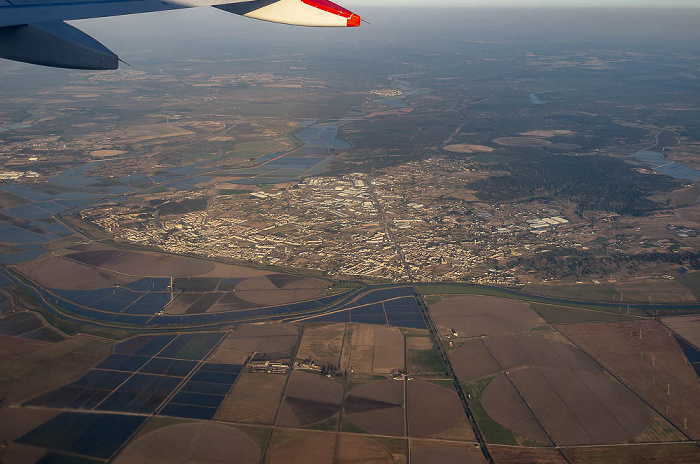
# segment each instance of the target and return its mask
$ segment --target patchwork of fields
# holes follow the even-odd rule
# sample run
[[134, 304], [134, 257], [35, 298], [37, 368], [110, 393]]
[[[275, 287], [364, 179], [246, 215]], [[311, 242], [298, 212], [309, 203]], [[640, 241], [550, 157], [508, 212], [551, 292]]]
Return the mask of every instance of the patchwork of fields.
[[[0, 453], [3, 462], [61, 462], [69, 457], [85, 462], [232, 462], [251, 463], [358, 462], [395, 463], [470, 463], [487, 462], [438, 348], [444, 346], [477, 425], [495, 462], [590, 462], [622, 459], [615, 451], [631, 443], [642, 443], [647, 457], [694, 463], [700, 456], [697, 447], [688, 445], [697, 437], [699, 382], [687, 356], [696, 319], [665, 318], [665, 326], [682, 328], [675, 335], [658, 322], [643, 316], [625, 316], [608, 323], [609, 313], [550, 305], [544, 312], [540, 303], [473, 295], [430, 295], [429, 313], [440, 339], [428, 330], [412, 287], [369, 288], [340, 297], [342, 303], [279, 323], [246, 323], [215, 331], [138, 335], [114, 344], [108, 356], [86, 364], [67, 381], [57, 378], [42, 390], [17, 395], [0, 413], [9, 425], [0, 430], [8, 445]], [[251, 278], [219, 277], [180, 279], [142, 277], [117, 288], [132, 292], [156, 293], [168, 286], [187, 287], [182, 295], [226, 291], [252, 279], [256, 289], [263, 278], [277, 289], [301, 281], [267, 274]], [[19, 313], [12, 319], [0, 319], [8, 339], [35, 343], [25, 334], [50, 329], [30, 313]], [[252, 361], [274, 363], [282, 368], [268, 372], [252, 369]], [[41, 346], [58, 346], [72, 340], [62, 336]], [[28, 345], [16, 345], [15, 352], [28, 349]]]

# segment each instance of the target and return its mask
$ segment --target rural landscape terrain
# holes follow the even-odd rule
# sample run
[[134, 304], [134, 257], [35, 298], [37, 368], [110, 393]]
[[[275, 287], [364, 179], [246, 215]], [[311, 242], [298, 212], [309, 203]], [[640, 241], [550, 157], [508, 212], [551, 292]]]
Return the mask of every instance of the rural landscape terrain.
[[[420, 10], [405, 13], [421, 25], [411, 32], [390, 27], [392, 14], [378, 9], [365, 37], [262, 25], [260, 41], [247, 37], [248, 27], [186, 42], [173, 36], [176, 18], [156, 28], [176, 43], [165, 51], [138, 34], [116, 41], [132, 66], [101, 73], [48, 70], [4, 61], [0, 63], [0, 382], [0, 463], [328, 463], [423, 464], [442, 463], [696, 463], [700, 458], [700, 53], [682, 31], [697, 13], [635, 11], [652, 25], [644, 38], [623, 30], [579, 29], [579, 12], [561, 12], [549, 19], [571, 25], [571, 37], [561, 38], [558, 25], [526, 33], [517, 24], [533, 12], [509, 12], [495, 31], [484, 27], [494, 10], [473, 10], [468, 33], [452, 10], [440, 12], [445, 36], [435, 37], [420, 20]], [[117, 38], [118, 19], [102, 26]], [[624, 23], [625, 13], [612, 9], [609, 17]]]

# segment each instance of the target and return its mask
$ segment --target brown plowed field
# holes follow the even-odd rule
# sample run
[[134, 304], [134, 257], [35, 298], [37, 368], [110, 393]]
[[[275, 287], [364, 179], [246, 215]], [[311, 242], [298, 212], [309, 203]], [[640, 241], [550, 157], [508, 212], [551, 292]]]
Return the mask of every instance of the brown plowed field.
[[461, 337], [489, 335], [507, 335], [527, 332], [538, 325], [544, 323], [534, 311], [525, 303], [516, 300], [484, 296], [463, 295], [445, 299], [431, 306], [430, 311], [434, 321], [439, 325], [447, 329], [455, 329]]
[[346, 434], [324, 433], [311, 433], [301, 437], [287, 441], [277, 446], [269, 452], [266, 464], [355, 464], [359, 463], [368, 464], [395, 464], [394, 456], [383, 446], [375, 441], [365, 437]]
[[284, 275], [274, 274], [270, 276], [260, 276], [247, 279], [236, 285], [235, 290], [237, 296], [242, 299], [249, 302], [261, 305], [269, 305], [282, 304], [312, 299], [321, 296], [324, 290], [328, 287], [328, 283], [312, 278], [290, 279], [283, 279]]
[[7, 404], [27, 399], [74, 380], [82, 375], [110, 353], [112, 342], [83, 335], [78, 335], [56, 343], [52, 343], [15, 337], [0, 335], [0, 380], [0, 395]]
[[[30, 277], [46, 287], [54, 288], [84, 290], [108, 287], [130, 283], [143, 277], [189, 277], [214, 275], [218, 277], [239, 277], [253, 278], [265, 275], [265, 271], [239, 266], [229, 265], [197, 259], [150, 252], [139, 252], [105, 249], [70, 253], [65, 257], [53, 255], [45, 255], [35, 260], [20, 264], [19, 269]], [[292, 301], [307, 299], [303, 289], [299, 293], [291, 287]], [[303, 279], [314, 281], [318, 287], [321, 281], [313, 279]]]
[[343, 358], [349, 358], [347, 368], [353, 372], [358, 372], [371, 373], [373, 364], [374, 352], [374, 325], [366, 324], [350, 324], [348, 334], [351, 333], [349, 347], [347, 341], [343, 351]]
[[[529, 448], [505, 446], [489, 445], [489, 449], [495, 461], [499, 464], [528, 464], [532, 463], [543, 464], [566, 464], [566, 462], [562, 457], [555, 449], [539, 448]], [[600, 461], [601, 464], [606, 461]]]
[[294, 346], [298, 339], [298, 334], [294, 326], [279, 324], [247, 324], [237, 327], [235, 331], [230, 334], [228, 338], [231, 342], [232, 347], [238, 350], [248, 352], [272, 353], [286, 350]]
[[330, 417], [339, 411], [343, 403], [344, 390], [340, 382], [314, 374], [297, 371], [293, 371], [290, 375], [286, 391], [278, 412], [277, 421], [277, 426], [298, 427], [315, 423]]
[[700, 348], [700, 315], [690, 315], [686, 316], [668, 317], [661, 319], [664, 324], [689, 342], [699, 348]]
[[374, 325], [374, 329], [373, 344], [374, 342], [373, 372], [380, 374], [389, 373], [396, 369], [403, 369], [405, 365], [405, 361], [404, 338], [399, 328], [395, 327], [379, 326]]
[[551, 444], [546, 434], [512, 385], [508, 380], [505, 375], [501, 374], [492, 381], [481, 396], [481, 402], [488, 415], [503, 426], [516, 433], [534, 440], [543, 445]]
[[589, 353], [593, 355], [614, 374], [678, 426], [682, 428], [687, 418], [687, 433], [695, 439], [700, 438], [700, 382], [672, 336], [670, 331], [655, 321], [639, 321], [602, 324], [578, 324], [558, 327], [561, 331]]
[[382, 435], [405, 436], [404, 411], [404, 381], [386, 380], [372, 382], [359, 386], [351, 391], [345, 401], [345, 413], [350, 421], [367, 432]]
[[465, 413], [458, 395], [453, 391], [430, 382], [413, 380], [407, 382], [408, 424], [409, 437], [431, 437], [457, 426], [465, 418]]
[[75, 290], [85, 290], [109, 287], [126, 284], [138, 280], [140, 276], [128, 276], [91, 267], [62, 257], [50, 255], [46, 255], [36, 260], [24, 263], [18, 266], [19, 270], [25, 274], [31, 279], [46, 287]]
[[129, 443], [122, 453], [114, 460], [114, 464], [142, 464], [165, 463], [194, 464], [206, 463], [211, 464], [229, 464], [233, 462], [240, 464], [255, 464], [259, 461], [261, 452], [257, 444], [244, 433], [230, 426], [211, 422], [192, 422], [183, 424], [171, 425], [146, 434]]
[[500, 371], [498, 364], [491, 355], [481, 339], [468, 341], [462, 346], [450, 353], [450, 357], [452, 365], [459, 379], [466, 383], [470, 383], [476, 380], [494, 375]]
[[110, 260], [100, 265], [100, 268], [131, 275], [144, 275], [144, 270], [149, 276], [174, 277], [192, 277], [201, 275], [209, 272], [214, 269], [214, 263], [196, 259], [149, 252], [134, 252], [128, 251], [121, 253]]
[[607, 375], [581, 372], [575, 372], [569, 369], [543, 368], [531, 368], [512, 371], [510, 375], [513, 382], [558, 445], [595, 444], [612, 444], [630, 441], [646, 429], [651, 418], [648, 408], [635, 396]]
[[668, 463], [677, 464], [697, 464], [700, 460], [700, 447], [694, 444], [684, 443], [667, 444], [632, 446], [626, 446], [598, 448], [594, 447], [563, 449], [564, 453], [572, 464], [597, 464], [601, 463], [610, 464], [664, 464]]
[[319, 325], [311, 323], [305, 325], [302, 340], [298, 352], [297, 357], [302, 359], [311, 358], [317, 365], [330, 364], [339, 364], [343, 341], [346, 328], [346, 323], [341, 323], [323, 324]]
[[[581, 350], [556, 338], [553, 334], [540, 335], [522, 335], [507, 337], [490, 337], [484, 341], [510, 378], [517, 389], [557, 445], [611, 444], [629, 441], [644, 431], [651, 420], [650, 411], [638, 398], [609, 376]], [[482, 405], [491, 417], [509, 429], [542, 443], [548, 442], [540, 428], [535, 426], [522, 401], [510, 385], [507, 378], [503, 374], [490, 383], [482, 395]]]
[[503, 369], [509, 369], [521, 366], [529, 366], [570, 368], [576, 371], [587, 372], [601, 372], [601, 368], [583, 352], [574, 346], [564, 341], [562, 336], [560, 341], [550, 336], [534, 335], [518, 335], [520, 336], [490, 337], [485, 340], [486, 344], [496, 358]]
[[444, 442], [437, 443], [433, 442], [424, 442], [417, 440], [411, 440], [410, 445], [410, 462], [413, 464], [480, 464], [486, 462], [479, 450], [474, 451], [475, 447], [471, 444], [463, 444]]
[[26, 433], [47, 421], [58, 415], [59, 411], [46, 409], [30, 408], [2, 408], [0, 411], [0, 443], [6, 443]]
[[34, 463], [38, 462], [47, 452], [43, 449], [32, 446], [19, 444], [15, 443], [10, 443], [6, 446], [0, 447], [0, 461], [3, 464], [21, 464]]
[[199, 299], [205, 294], [203, 293], [184, 293], [178, 296], [165, 307], [164, 310], [167, 314], [178, 315], [185, 314], [188, 309]]
[[368, 324], [352, 324], [352, 331], [349, 367], [355, 372], [386, 374], [399, 369], [403, 369], [405, 364], [404, 338], [399, 328]]
[[238, 422], [270, 425], [274, 422], [277, 409], [283, 393], [286, 380], [286, 375], [255, 373], [245, 372], [239, 376], [231, 391], [227, 394], [214, 419], [226, 422]]

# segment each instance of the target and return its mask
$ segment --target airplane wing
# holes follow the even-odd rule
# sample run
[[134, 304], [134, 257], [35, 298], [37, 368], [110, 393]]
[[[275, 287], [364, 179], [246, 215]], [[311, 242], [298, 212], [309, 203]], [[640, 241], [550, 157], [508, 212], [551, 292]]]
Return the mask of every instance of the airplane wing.
[[0, 0], [0, 58], [54, 67], [95, 70], [118, 69], [119, 57], [98, 41], [63, 21], [207, 6], [212, 6], [231, 13], [262, 20], [292, 25], [330, 27], [358, 27], [361, 21], [359, 16], [328, 0]]

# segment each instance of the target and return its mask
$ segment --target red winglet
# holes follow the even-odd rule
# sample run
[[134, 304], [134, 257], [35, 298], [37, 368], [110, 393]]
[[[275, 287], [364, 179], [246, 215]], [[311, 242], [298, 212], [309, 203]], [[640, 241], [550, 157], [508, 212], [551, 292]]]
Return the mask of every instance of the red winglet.
[[361, 17], [342, 7], [328, 0], [302, 0], [302, 2], [306, 4], [322, 10], [342, 17], [347, 18], [347, 27], [358, 27], [361, 23]]

